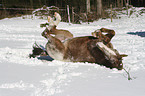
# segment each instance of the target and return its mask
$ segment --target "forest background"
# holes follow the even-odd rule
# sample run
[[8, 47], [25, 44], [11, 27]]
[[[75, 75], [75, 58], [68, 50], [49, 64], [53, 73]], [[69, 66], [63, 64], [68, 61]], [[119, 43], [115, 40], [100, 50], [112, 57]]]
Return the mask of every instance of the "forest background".
[[[136, 7], [141, 7], [145, 6], [145, 0], [78, 0], [80, 1], [76, 0], [0, 0], [0, 19], [2, 19], [6, 17], [8, 17], [25, 14], [31, 14], [34, 9], [40, 8], [44, 6], [55, 6], [61, 9], [66, 9], [67, 5], [69, 5], [70, 11], [73, 7], [74, 8], [74, 12], [78, 14], [83, 13], [91, 13], [91, 16], [89, 17], [96, 19], [100, 18], [101, 17], [106, 18], [107, 16], [104, 12], [104, 11], [112, 6], [114, 8], [121, 8], [125, 7], [129, 5], [132, 5]], [[11, 9], [9, 8], [26, 8], [24, 9]], [[92, 17], [93, 16], [97, 17], [96, 18]]]

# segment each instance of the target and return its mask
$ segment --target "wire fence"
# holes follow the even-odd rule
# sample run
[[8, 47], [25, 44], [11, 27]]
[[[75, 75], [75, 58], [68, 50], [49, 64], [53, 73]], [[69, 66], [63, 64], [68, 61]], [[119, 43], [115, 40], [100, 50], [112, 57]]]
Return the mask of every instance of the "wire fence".
[[[36, 10], [38, 9], [28, 8], [0, 8], [0, 19], [12, 17], [24, 15], [31, 15], [35, 9]], [[49, 14], [46, 15], [51, 15], [52, 14], [56, 11], [60, 13], [62, 16], [63, 21], [66, 17], [67, 19], [67, 15], [65, 7], [64, 9], [49, 9], [45, 11], [50, 11]], [[44, 9], [41, 15], [44, 15], [43, 13], [44, 11]]]
[[0, 8], [0, 10], [29, 10], [33, 11], [35, 9], [31, 8]]
[[[54, 12], [56, 12], [60, 13], [61, 17], [62, 17], [62, 21], [72, 23], [78, 23], [80, 24], [82, 22], [91, 22], [98, 19], [98, 17], [96, 13], [97, 12], [92, 12], [88, 14], [84, 12], [85, 13], [79, 12], [78, 12], [77, 8], [73, 7], [69, 7], [69, 10], [67, 6], [67, 8], [61, 8], [61, 9], [57, 7], [53, 6], [49, 6], [53, 8], [47, 8], [46, 6], [42, 6], [44, 7], [36, 9], [30, 8], [3, 8], [5, 7], [1, 8], [0, 9], [0, 19], [12, 17], [16, 17], [24, 15], [33, 15], [32, 18], [34, 17], [35, 19], [35, 16], [39, 16], [41, 19], [45, 19], [48, 17], [46, 16], [51, 16], [53, 17]], [[39, 11], [37, 12], [33, 13], [35, 12], [33, 11]]]

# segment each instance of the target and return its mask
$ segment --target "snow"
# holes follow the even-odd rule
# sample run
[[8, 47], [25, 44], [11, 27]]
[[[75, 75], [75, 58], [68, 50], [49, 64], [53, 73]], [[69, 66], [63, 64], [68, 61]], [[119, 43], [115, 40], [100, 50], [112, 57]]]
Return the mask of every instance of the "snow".
[[30, 59], [28, 56], [32, 51], [32, 46], [35, 41], [39, 44], [46, 45], [47, 40], [41, 36], [41, 32], [45, 29], [44, 28], [40, 28], [40, 24], [47, 20], [37, 19], [22, 19], [22, 17], [11, 18], [7, 18], [0, 21], [0, 67], [0, 96], [145, 96], [145, 83], [143, 83], [145, 80], [145, 47], [145, 37], [141, 37], [136, 35], [130, 35], [126, 33], [131, 32], [141, 32], [145, 31], [145, 14], [138, 17], [133, 16], [129, 18], [123, 15], [121, 19], [113, 19], [113, 22], [110, 21], [110, 19], [101, 19], [92, 23], [88, 24], [84, 23], [80, 25], [74, 24], [69, 25], [68, 23], [62, 22], [58, 25], [58, 29], [64, 29], [68, 30], [73, 33], [75, 37], [82, 36], [90, 36], [92, 31], [93, 32], [98, 29], [103, 27], [105, 28], [114, 29], [116, 33], [115, 37], [111, 40], [114, 46], [120, 53], [124, 53], [128, 55], [128, 57], [124, 57], [123, 61], [124, 67], [127, 71], [128, 69], [133, 80], [127, 81], [127, 75], [124, 70], [120, 71], [116, 69], [111, 69], [95, 64], [87, 63], [83, 63], [77, 62], [77, 63], [57, 61], [58, 60], [50, 61], [42, 61], [35, 58]]

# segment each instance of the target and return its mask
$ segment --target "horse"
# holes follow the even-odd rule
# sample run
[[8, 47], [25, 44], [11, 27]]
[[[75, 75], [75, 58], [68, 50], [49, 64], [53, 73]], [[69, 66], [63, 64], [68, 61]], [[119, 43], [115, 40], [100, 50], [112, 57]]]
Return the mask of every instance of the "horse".
[[[77, 37], [70, 39], [69, 39], [64, 42], [55, 37], [50, 35], [49, 32], [46, 31], [42, 33], [47, 39], [49, 39], [45, 47], [47, 52], [53, 59], [58, 60], [69, 62], [83, 62], [96, 63], [100, 65], [103, 65], [107, 67], [112, 69], [113, 68], [117, 68], [118, 70], [122, 70], [123, 68], [122, 57], [126, 57], [128, 55], [122, 55], [118, 53], [119, 52], [110, 45], [112, 45], [110, 42], [112, 38], [115, 34], [115, 31], [113, 30], [108, 29], [104, 28], [101, 28], [99, 32], [92, 32], [93, 36], [89, 36]], [[102, 31], [104, 31], [108, 34], [104, 35], [102, 34]]]
[[59, 13], [55, 12], [54, 15], [56, 19], [55, 22], [49, 15], [48, 18], [49, 26], [45, 28], [47, 29], [44, 30], [41, 35], [46, 38], [46, 37], [43, 33], [46, 32], [48, 33], [46, 34], [51, 34], [55, 35], [56, 38], [62, 41], [66, 39], [68, 39], [73, 38], [73, 34], [67, 30], [60, 29], [56, 29], [56, 28], [60, 22], [61, 21], [61, 17]]
[[47, 28], [43, 31], [41, 35], [46, 38], [47, 38], [46, 35], [46, 34], [43, 33], [47, 32], [47, 36], [48, 35], [52, 34], [56, 36], [54, 37], [62, 41], [64, 40], [73, 38], [73, 34], [67, 30], [60, 29], [56, 29], [56, 28], [55, 24], [50, 30]]

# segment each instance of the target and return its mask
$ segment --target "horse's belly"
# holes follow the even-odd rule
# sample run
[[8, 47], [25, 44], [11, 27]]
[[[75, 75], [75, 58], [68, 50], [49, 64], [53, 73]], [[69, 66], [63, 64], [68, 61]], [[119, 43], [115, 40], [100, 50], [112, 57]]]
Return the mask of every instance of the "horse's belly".
[[51, 56], [53, 59], [58, 60], [63, 60], [63, 56], [64, 56], [63, 52], [62, 52], [54, 46], [48, 43], [46, 45], [47, 54], [48, 52], [49, 56]]
[[79, 43], [79, 41], [75, 43], [72, 42], [70, 45], [69, 43], [66, 51], [66, 52], [64, 56], [64, 59], [74, 62], [91, 62], [91, 63], [95, 62], [95, 61], [94, 57], [90, 54], [90, 50], [88, 50], [87, 43], [88, 42]]

